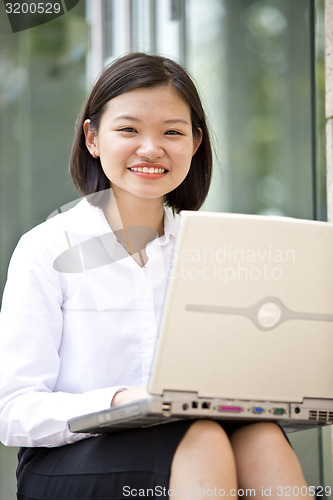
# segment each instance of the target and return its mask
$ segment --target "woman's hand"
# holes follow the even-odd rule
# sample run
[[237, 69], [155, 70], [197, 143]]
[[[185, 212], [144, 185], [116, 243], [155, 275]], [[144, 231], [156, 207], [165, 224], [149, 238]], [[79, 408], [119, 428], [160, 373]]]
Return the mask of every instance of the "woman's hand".
[[116, 393], [113, 398], [111, 403], [111, 407], [113, 407], [125, 404], [134, 401], [138, 399], [142, 399], [148, 396], [147, 387], [145, 386], [141, 386], [136, 388], [128, 389], [124, 390]]

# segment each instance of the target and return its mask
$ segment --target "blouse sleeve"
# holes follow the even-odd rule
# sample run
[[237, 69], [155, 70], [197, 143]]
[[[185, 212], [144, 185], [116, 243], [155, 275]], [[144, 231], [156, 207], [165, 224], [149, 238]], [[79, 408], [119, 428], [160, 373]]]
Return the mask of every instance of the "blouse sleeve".
[[30, 447], [37, 446], [53, 447], [80, 440], [90, 436], [86, 434], [73, 434], [68, 430], [67, 421], [73, 417], [107, 408], [116, 392], [124, 387], [111, 387], [94, 390], [80, 394], [54, 392], [60, 366], [59, 349], [62, 338], [63, 317], [62, 312], [62, 293], [58, 274], [51, 265], [45, 249], [35, 247], [23, 236], [16, 249], [10, 263], [7, 282], [4, 293], [0, 321], [0, 439], [5, 445]]

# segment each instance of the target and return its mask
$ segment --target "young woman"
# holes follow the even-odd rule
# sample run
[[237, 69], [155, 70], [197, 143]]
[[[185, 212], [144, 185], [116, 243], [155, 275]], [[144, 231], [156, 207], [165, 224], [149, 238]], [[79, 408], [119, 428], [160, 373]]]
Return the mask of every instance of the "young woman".
[[72, 417], [128, 402], [144, 394], [163, 298], [166, 276], [177, 227], [177, 213], [182, 209], [198, 210], [207, 195], [211, 176], [212, 154], [204, 112], [195, 87], [184, 69], [168, 58], [143, 54], [130, 54], [116, 61], [102, 73], [91, 93], [79, 119], [70, 162], [70, 170], [73, 182], [84, 199], [72, 209], [45, 222], [22, 237], [12, 257], [3, 303], [1, 319], [0, 440], [7, 446], [20, 446], [18, 476], [18, 499], [108, 499], [141, 496], [237, 496], [238, 489], [255, 490], [255, 498], [281, 497], [285, 486], [299, 486], [300, 495], [304, 498], [305, 481], [298, 460], [280, 428], [271, 422], [243, 426], [223, 425], [210, 420], [180, 422], [100, 436], [70, 433], [66, 422]]

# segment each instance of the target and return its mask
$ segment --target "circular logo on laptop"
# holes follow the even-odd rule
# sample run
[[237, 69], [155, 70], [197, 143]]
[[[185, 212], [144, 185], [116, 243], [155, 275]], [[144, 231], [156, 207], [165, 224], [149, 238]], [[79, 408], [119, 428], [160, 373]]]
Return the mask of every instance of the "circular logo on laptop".
[[282, 311], [280, 305], [274, 302], [267, 302], [262, 304], [258, 311], [257, 317], [259, 325], [265, 328], [271, 328], [277, 325], [281, 319]]

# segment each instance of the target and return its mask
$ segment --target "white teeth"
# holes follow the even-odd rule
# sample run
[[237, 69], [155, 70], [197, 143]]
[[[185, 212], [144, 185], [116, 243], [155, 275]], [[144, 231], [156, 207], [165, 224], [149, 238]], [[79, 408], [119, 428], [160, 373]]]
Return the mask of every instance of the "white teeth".
[[136, 172], [151, 173], [149, 174], [156, 173], [165, 173], [166, 171], [166, 170], [161, 168], [157, 168], [149, 167], [151, 168], [145, 167], [133, 167], [129, 169]]

